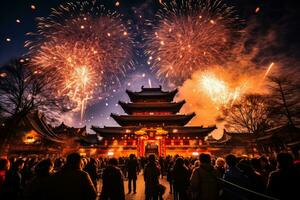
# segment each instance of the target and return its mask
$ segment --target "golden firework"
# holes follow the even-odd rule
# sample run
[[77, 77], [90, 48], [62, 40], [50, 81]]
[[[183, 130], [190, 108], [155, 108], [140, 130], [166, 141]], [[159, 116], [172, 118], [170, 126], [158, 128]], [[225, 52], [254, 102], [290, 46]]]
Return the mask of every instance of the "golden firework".
[[148, 63], [156, 73], [158, 77], [172, 83], [180, 83], [190, 77], [192, 73], [199, 69], [205, 68], [213, 64], [218, 64], [223, 62], [228, 58], [232, 42], [232, 35], [234, 31], [233, 24], [239, 20], [234, 13], [234, 9], [219, 1], [201, 0], [197, 1], [185, 0], [179, 1], [181, 2], [162, 3], [163, 7], [157, 14], [157, 21], [152, 21], [148, 23], [154, 31], [146, 34], [147, 49], [145, 53], [148, 57]]
[[60, 6], [52, 11], [49, 17], [43, 18], [38, 18], [38, 30], [36, 34], [29, 34], [34, 36], [33, 40], [27, 41], [25, 45], [30, 48], [31, 61], [35, 71], [42, 73], [48, 73], [51, 81], [55, 82], [56, 86], [54, 90], [54, 94], [61, 97], [66, 97], [70, 100], [69, 104], [75, 104], [75, 110], [81, 110], [82, 116], [88, 101], [89, 103], [93, 99], [98, 99], [112, 82], [116, 82], [119, 74], [124, 74], [125, 70], [131, 67], [132, 63], [132, 56], [133, 40], [129, 30], [123, 22], [117, 13], [108, 11], [97, 1], [82, 1], [84, 2], [68, 3]]

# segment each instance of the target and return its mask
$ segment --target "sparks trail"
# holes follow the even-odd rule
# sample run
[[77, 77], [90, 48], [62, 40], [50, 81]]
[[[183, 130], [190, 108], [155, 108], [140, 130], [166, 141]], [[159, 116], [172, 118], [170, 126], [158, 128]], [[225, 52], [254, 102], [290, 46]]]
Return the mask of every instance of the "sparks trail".
[[223, 106], [227, 106], [233, 104], [242, 94], [242, 86], [233, 88], [231, 88], [227, 82], [221, 79], [211, 72], [204, 72], [199, 78], [199, 83], [200, 91], [203, 91], [210, 99], [215, 105], [217, 109], [218, 109]]
[[81, 110], [81, 117], [88, 103], [102, 95], [105, 90], [113, 83], [117, 81], [120, 74], [124, 74], [126, 70], [132, 66], [132, 58], [133, 38], [127, 26], [122, 21], [118, 14], [105, 9], [98, 1], [79, 1], [75, 3], [69, 3], [61, 5], [57, 8], [53, 9], [49, 17], [43, 18], [38, 18], [37, 33], [30, 33], [33, 37], [32, 41], [27, 41], [25, 46], [29, 47], [32, 65], [38, 73], [50, 72], [49, 74], [55, 82], [57, 87], [53, 92], [55, 95], [65, 97], [69, 99], [71, 104], [75, 104], [75, 110]]
[[234, 27], [239, 23], [239, 18], [236, 16], [233, 8], [226, 5], [219, 0], [215, 1], [205, 0], [194, 1], [190, 0], [183, 0], [179, 2], [162, 3], [162, 9], [156, 15], [157, 21], [152, 21], [147, 24], [152, 27], [153, 31], [149, 33], [145, 33], [146, 37], [147, 49], [145, 53], [148, 57], [148, 63], [160, 79], [165, 80], [170, 83], [180, 83], [190, 77], [193, 72], [200, 69], [204, 69], [213, 64], [222, 62], [228, 58], [232, 42], [232, 34], [238, 30]]
[[271, 63], [268, 67], [264, 75], [264, 79], [267, 77], [275, 63], [273, 62], [271, 62]]

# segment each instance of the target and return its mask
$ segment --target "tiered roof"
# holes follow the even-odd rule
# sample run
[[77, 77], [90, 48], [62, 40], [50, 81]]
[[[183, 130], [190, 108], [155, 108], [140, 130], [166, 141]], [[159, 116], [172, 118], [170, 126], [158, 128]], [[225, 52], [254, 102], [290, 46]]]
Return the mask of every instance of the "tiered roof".
[[135, 112], [139, 112], [143, 111], [148, 112], [152, 111], [159, 112], [157, 111], [164, 112], [169, 112], [173, 114], [175, 114], [180, 111], [181, 108], [185, 103], [184, 99], [183, 101], [175, 102], [169, 103], [171, 102], [143, 102], [129, 103], [121, 101], [118, 102], [119, 104], [127, 114], [131, 115], [132, 114]]
[[[126, 113], [130, 115], [119, 115], [112, 113], [111, 116], [120, 126], [143, 126], [147, 125], [168, 126], [183, 126], [187, 124], [195, 115], [195, 113], [191, 113], [186, 115], [177, 115], [176, 113], [178, 112], [185, 102], [186, 101], [176, 102], [172, 102], [174, 97], [178, 91], [177, 89], [170, 91], [162, 91], [161, 86], [157, 88], [145, 88], [142, 86], [140, 92], [134, 92], [127, 90], [126, 91], [132, 103], [128, 103], [120, 102], [119, 103]], [[148, 112], [148, 115], [131, 115], [135, 112], [140, 112], [138, 113]], [[157, 112], [166, 112], [171, 114], [162, 115], [158, 115]]]
[[173, 99], [178, 91], [177, 89], [170, 91], [162, 91], [161, 86], [157, 88], [149, 88], [141, 87], [141, 91], [137, 92], [126, 90], [126, 91], [131, 101], [130, 103], [119, 101], [119, 103], [124, 110], [129, 115], [119, 115], [112, 113], [111, 116], [121, 127], [103, 127], [103, 128], [92, 126], [92, 129], [102, 137], [113, 137], [125, 135], [133, 135], [142, 130], [146, 132], [154, 130], [159, 131], [159, 129], [164, 132], [166, 136], [187, 137], [196, 137], [201, 138], [205, 136], [216, 128], [215, 126], [203, 128], [202, 126], [185, 127], [185, 125], [196, 115], [195, 113], [185, 114], [177, 114], [186, 101], [173, 102]]
[[147, 125], [168, 126], [176, 126], [176, 125], [180, 126], [184, 126], [197, 114], [193, 113], [185, 115], [174, 115], [176, 114], [168, 115], [145, 115], [147, 116], [139, 115], [117, 115], [112, 113], [111, 116], [120, 126], [140, 126]]
[[64, 143], [61, 137], [59, 137], [56, 133], [52, 131], [51, 127], [46, 123], [44, 115], [37, 111], [30, 113], [25, 117], [23, 121], [24, 125], [28, 128], [36, 131], [43, 139], [57, 143]]
[[132, 103], [133, 102], [145, 102], [149, 101], [154, 102], [160, 101], [158, 102], [171, 102], [177, 93], [179, 91], [176, 89], [172, 91], [162, 91], [162, 87], [161, 86], [157, 88], [144, 88], [144, 86], [142, 86], [140, 92], [134, 92], [129, 90], [125, 90], [128, 95]]
[[59, 126], [53, 128], [53, 132], [54, 132], [58, 135], [65, 134], [73, 136], [85, 136], [86, 134], [86, 126], [80, 128], [70, 127], [66, 125], [62, 122]]

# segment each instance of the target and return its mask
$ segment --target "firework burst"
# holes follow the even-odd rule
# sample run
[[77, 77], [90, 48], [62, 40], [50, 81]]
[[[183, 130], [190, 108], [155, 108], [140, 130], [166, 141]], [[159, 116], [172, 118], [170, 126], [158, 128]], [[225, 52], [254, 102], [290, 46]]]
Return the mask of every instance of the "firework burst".
[[61, 5], [52, 11], [48, 18], [38, 18], [38, 30], [36, 34], [30, 33], [34, 39], [26, 42], [25, 46], [29, 47], [32, 64], [37, 72], [47, 72], [56, 84], [55, 95], [69, 98], [72, 104], [75, 104], [76, 110], [81, 110], [82, 115], [88, 101], [90, 102], [97, 97], [102, 96], [103, 91], [107, 90], [109, 86], [118, 81], [118, 75], [123, 73], [132, 66], [132, 57], [133, 39], [127, 27], [122, 21], [119, 15], [114, 12], [107, 11], [98, 1], [88, 1], [80, 2]]
[[221, 107], [230, 105], [236, 101], [242, 94], [244, 85], [238, 86], [240, 87], [231, 88], [227, 82], [221, 79], [211, 72], [204, 72], [199, 78], [199, 84], [200, 90], [204, 92], [210, 99], [216, 107], [218, 109], [222, 108]]
[[229, 50], [232, 45], [232, 35], [238, 32], [235, 24], [240, 21], [234, 12], [233, 8], [226, 5], [219, 0], [214, 1], [210, 0], [183, 0], [179, 2], [173, 2], [169, 4], [162, 3], [162, 9], [157, 14], [157, 21], [153, 21], [148, 23], [154, 30], [150, 33], [146, 33], [147, 49], [145, 53], [148, 57], [148, 63], [156, 73], [159, 78], [163, 80], [167, 79], [169, 83], [179, 84], [191, 76], [196, 70], [203, 69], [213, 64], [217, 64], [223, 62], [229, 57]]

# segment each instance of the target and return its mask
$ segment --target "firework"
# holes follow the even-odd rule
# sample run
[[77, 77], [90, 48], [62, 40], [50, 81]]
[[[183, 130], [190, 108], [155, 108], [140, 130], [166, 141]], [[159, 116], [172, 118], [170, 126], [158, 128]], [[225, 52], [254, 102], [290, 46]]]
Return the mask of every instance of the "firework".
[[46, 18], [38, 18], [38, 30], [36, 34], [30, 33], [35, 39], [26, 42], [25, 46], [30, 48], [31, 61], [36, 71], [41, 73], [45, 72], [49, 73], [52, 79], [56, 83], [55, 95], [69, 98], [71, 103], [75, 104], [76, 110], [81, 110], [82, 115], [88, 101], [92, 103], [92, 99], [99, 99], [106, 87], [117, 81], [119, 73], [123, 74], [132, 64], [132, 53], [133, 39], [126, 26], [122, 21], [120, 16], [114, 12], [107, 11], [98, 1], [87, 1], [83, 2], [69, 3], [52, 10], [50, 16]]
[[230, 7], [218, 0], [214, 1], [206, 0], [183, 0], [180, 2], [173, 2], [169, 4], [162, 2], [162, 8], [157, 15], [157, 20], [148, 23], [154, 30], [150, 33], [146, 33], [147, 49], [145, 53], [148, 57], [148, 63], [156, 73], [158, 77], [164, 80], [166, 78], [169, 82], [176, 83], [182, 83], [185, 79], [190, 77], [193, 72], [199, 69], [207, 67], [214, 64], [223, 62], [228, 56], [228, 52], [232, 43], [232, 35], [235, 29], [234, 24], [236, 24], [239, 20], [234, 13], [234, 9]]
[[264, 75], [264, 78], [266, 78], [270, 72], [272, 68], [274, 65], [274, 64], [272, 61], [271, 63], [268, 67]]
[[231, 105], [237, 99], [241, 96], [242, 88], [244, 87], [240, 87], [230, 88], [229, 84], [223, 80], [217, 77], [214, 73], [206, 72], [201, 75], [199, 79], [199, 85], [201, 89], [211, 100], [216, 106], [218, 108], [222, 107], [220, 106], [224, 106]]

